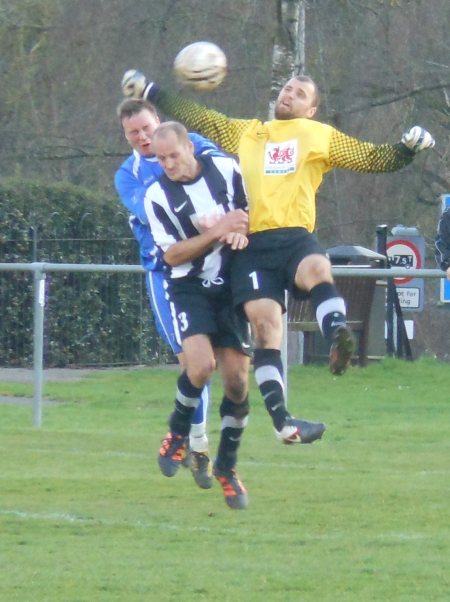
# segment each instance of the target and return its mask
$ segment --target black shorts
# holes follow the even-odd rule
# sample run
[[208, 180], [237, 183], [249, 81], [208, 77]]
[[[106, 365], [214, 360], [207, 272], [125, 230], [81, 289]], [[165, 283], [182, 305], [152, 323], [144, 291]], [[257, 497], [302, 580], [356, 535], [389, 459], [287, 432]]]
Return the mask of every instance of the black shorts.
[[175, 335], [180, 344], [186, 338], [200, 333], [209, 336], [213, 347], [227, 347], [237, 349], [248, 356], [250, 352], [250, 333], [248, 323], [242, 315], [238, 315], [234, 308], [230, 285], [226, 283], [220, 283], [222, 279], [215, 283], [197, 278], [177, 278], [168, 281], [168, 290]]
[[278, 302], [285, 311], [285, 291], [287, 290], [294, 298], [303, 299], [309, 296], [306, 291], [302, 291], [295, 286], [295, 276], [299, 263], [307, 256], [314, 254], [326, 255], [326, 251], [318, 241], [316, 236], [303, 228], [284, 228], [259, 232], [249, 236], [249, 245], [243, 250], [236, 253], [232, 266], [231, 278], [234, 304], [237, 308], [247, 301], [264, 298], [272, 299]]

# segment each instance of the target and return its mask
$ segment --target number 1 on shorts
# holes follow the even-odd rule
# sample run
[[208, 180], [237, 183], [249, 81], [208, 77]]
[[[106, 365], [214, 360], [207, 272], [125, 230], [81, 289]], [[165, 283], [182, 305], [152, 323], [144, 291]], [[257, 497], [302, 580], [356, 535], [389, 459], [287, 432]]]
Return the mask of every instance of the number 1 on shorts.
[[256, 271], [254, 271], [249, 274], [249, 276], [252, 281], [252, 285], [254, 290], [258, 290], [259, 289], [259, 285]]

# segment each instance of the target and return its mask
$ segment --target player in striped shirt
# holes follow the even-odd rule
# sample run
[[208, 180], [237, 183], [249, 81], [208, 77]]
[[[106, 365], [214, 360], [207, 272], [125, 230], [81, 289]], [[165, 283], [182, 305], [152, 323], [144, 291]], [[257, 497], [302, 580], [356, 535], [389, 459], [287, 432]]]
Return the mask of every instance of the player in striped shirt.
[[145, 197], [145, 209], [155, 242], [161, 250], [165, 264], [171, 311], [178, 343], [182, 346], [186, 368], [178, 378], [174, 410], [169, 418], [169, 431], [160, 449], [159, 466], [164, 475], [170, 477], [176, 473], [182, 457], [179, 452], [184, 446], [201, 390], [211, 377], [217, 365], [222, 378], [224, 393], [220, 407], [221, 435], [213, 471], [223, 490], [226, 503], [233, 509], [244, 509], [248, 503], [247, 493], [236, 472], [237, 454], [249, 411], [248, 395], [249, 335], [247, 320], [235, 312], [231, 293], [230, 274], [232, 263], [248, 242], [246, 235], [248, 227], [247, 201], [239, 167], [235, 159], [224, 155], [194, 155], [194, 147], [183, 125], [175, 122], [165, 122], [157, 128], [152, 137], [152, 146], [164, 173], [159, 179], [148, 187]]

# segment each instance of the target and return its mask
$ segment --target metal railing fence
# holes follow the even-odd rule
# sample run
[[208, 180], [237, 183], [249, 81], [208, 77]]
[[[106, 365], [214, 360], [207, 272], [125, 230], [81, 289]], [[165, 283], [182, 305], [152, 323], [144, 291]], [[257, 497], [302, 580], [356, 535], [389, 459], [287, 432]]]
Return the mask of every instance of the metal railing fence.
[[[44, 367], [82, 366], [86, 367], [142, 364], [153, 363], [164, 353], [171, 359], [171, 354], [160, 342], [155, 329], [143, 273], [130, 273], [126, 275], [115, 273], [76, 273], [64, 271], [56, 273], [47, 273], [45, 283], [46, 306], [44, 345]], [[138, 263], [138, 251], [134, 237], [116, 234], [113, 238], [97, 226], [94, 233], [89, 227], [89, 215], [83, 217], [77, 228], [78, 238], [68, 237], [73, 233], [65, 228], [62, 220], [56, 213], [51, 221], [55, 228], [33, 227], [7, 237], [0, 237], [0, 261], [4, 263], [52, 263], [125, 265]], [[0, 272], [0, 365], [10, 367], [31, 367], [33, 353], [33, 280], [26, 273]], [[114, 346], [108, 343], [114, 339]]]
[[[46, 275], [53, 272], [92, 272], [115, 273], [145, 273], [141, 265], [78, 264], [34, 262], [32, 263], [0, 263], [0, 271], [33, 272], [34, 284], [33, 324], [33, 360], [34, 382], [33, 409], [33, 426], [40, 427], [42, 423], [43, 362], [44, 319], [46, 298], [45, 291]], [[333, 276], [342, 276], [384, 278], [388, 279], [417, 277], [424, 278], [445, 278], [445, 273], [438, 269], [372, 268], [364, 268], [340, 266], [332, 266]], [[285, 339], [283, 346], [282, 355], [286, 375], [287, 373], [287, 344]]]

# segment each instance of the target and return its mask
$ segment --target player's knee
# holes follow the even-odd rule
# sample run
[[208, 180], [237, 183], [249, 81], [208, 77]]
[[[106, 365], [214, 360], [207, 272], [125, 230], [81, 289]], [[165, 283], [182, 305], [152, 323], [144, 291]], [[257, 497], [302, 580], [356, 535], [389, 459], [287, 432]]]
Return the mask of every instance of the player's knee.
[[333, 282], [331, 264], [329, 260], [325, 256], [319, 255], [312, 255], [304, 259], [299, 265], [295, 280], [298, 287], [309, 290], [314, 286], [323, 282]]
[[279, 345], [279, 341], [281, 337], [282, 327], [281, 322], [276, 317], [260, 316], [255, 316], [251, 323], [253, 336], [256, 347], [276, 347]]
[[241, 402], [247, 396], [248, 386], [248, 372], [246, 371], [241, 373], [237, 372], [234, 374], [232, 378], [227, 379], [227, 383], [225, 385], [225, 392], [228, 397], [237, 403]]
[[195, 386], [199, 387], [203, 386], [210, 380], [211, 376], [214, 371], [216, 367], [216, 363], [214, 358], [209, 358], [201, 362], [194, 365], [188, 366], [187, 371], [188, 376], [190, 380]]

